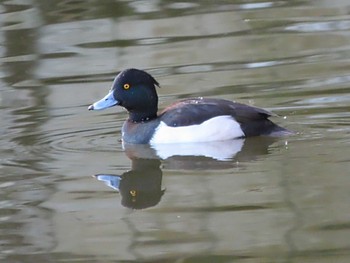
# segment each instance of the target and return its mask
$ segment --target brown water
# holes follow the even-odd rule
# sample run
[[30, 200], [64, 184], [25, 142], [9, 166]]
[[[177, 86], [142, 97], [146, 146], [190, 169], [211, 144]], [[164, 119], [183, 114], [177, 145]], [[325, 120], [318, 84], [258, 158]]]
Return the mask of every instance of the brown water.
[[[290, 1], [124, 1], [85, 1], [7, 0], [0, 3], [0, 137], [0, 262], [350, 262], [350, 5], [348, 0]], [[99, 112], [87, 112], [87, 106], [106, 94], [116, 73], [129, 66], [148, 70], [160, 83], [160, 108], [179, 98], [195, 96], [220, 97], [266, 108], [280, 115], [274, 121], [299, 133], [295, 136], [277, 139], [255, 138], [230, 142], [199, 145], [176, 145], [155, 148], [122, 146], [120, 130], [127, 113], [120, 108]], [[114, 188], [96, 179], [107, 180]]]

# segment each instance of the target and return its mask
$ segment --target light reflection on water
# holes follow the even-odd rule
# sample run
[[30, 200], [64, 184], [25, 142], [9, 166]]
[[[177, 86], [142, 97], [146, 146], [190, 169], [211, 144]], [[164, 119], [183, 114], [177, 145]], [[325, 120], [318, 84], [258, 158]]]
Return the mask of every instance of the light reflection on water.
[[[350, 45], [348, 1], [323, 1], [308, 3], [296, 1], [254, 2], [228, 1], [179, 2], [159, 1], [115, 1], [102, 3], [81, 1], [40, 1], [26, 3], [7, 1], [0, 5], [1, 28], [0, 33], [0, 114], [1, 118], [0, 141], [0, 262], [45, 262], [50, 261], [103, 262], [129, 260], [140, 261], [237, 262], [321, 262], [350, 261], [349, 216], [349, 175], [349, 49]], [[121, 109], [92, 113], [87, 111], [87, 105], [99, 98], [108, 90], [116, 73], [127, 67], [146, 68], [160, 83], [160, 108], [164, 107], [175, 99], [194, 96], [220, 97], [267, 108], [281, 116], [274, 119], [278, 124], [299, 132], [294, 136], [276, 139], [254, 138], [232, 142], [190, 146], [186, 145], [153, 148], [145, 146], [131, 147], [120, 143], [120, 130], [127, 113]], [[101, 179], [115, 187], [110, 188], [96, 179]]]

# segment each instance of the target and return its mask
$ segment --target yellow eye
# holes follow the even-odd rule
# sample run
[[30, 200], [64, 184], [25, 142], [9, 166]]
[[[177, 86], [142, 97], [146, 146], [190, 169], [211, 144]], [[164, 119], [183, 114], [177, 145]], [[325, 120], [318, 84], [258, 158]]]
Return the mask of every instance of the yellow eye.
[[130, 88], [130, 86], [127, 82], [126, 84], [124, 84], [123, 88], [126, 90]]

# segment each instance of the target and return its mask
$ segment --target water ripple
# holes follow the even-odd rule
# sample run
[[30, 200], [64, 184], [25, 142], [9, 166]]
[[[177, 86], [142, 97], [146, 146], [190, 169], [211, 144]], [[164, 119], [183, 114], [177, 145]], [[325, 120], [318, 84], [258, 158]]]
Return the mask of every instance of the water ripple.
[[304, 33], [309, 32], [316, 32], [337, 31], [345, 31], [350, 29], [350, 21], [345, 20], [342, 20], [338, 21], [333, 21], [319, 22], [321, 21], [315, 22], [310, 22], [296, 23], [292, 25], [286, 27], [285, 29], [289, 31], [304, 32]]
[[37, 146], [39, 150], [45, 147], [49, 150], [56, 152], [62, 153], [69, 152], [84, 152], [93, 151], [98, 152], [99, 150], [114, 152], [118, 143], [118, 136], [114, 126], [110, 127], [104, 124], [103, 128], [92, 128], [86, 129], [82, 127], [81, 129], [73, 129], [67, 132], [63, 130], [54, 131], [50, 131], [46, 136], [42, 136]]

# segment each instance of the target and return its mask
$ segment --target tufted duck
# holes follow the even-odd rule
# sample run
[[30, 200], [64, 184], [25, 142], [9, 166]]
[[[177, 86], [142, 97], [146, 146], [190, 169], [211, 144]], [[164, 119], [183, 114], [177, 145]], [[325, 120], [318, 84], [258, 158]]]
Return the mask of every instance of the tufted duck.
[[206, 98], [193, 98], [181, 100], [174, 103], [158, 113], [158, 99], [156, 88], [159, 84], [152, 76], [144, 71], [136, 69], [126, 69], [119, 74], [115, 78], [110, 92], [102, 99], [89, 106], [88, 110], [100, 110], [117, 105], [124, 107], [129, 112], [129, 117], [122, 126], [122, 138], [125, 143], [142, 144], [174, 143], [220, 141], [238, 138], [263, 135], [270, 136], [279, 136], [292, 134], [292, 132], [275, 124], [268, 119], [273, 114], [266, 110], [251, 106], [222, 99]]

